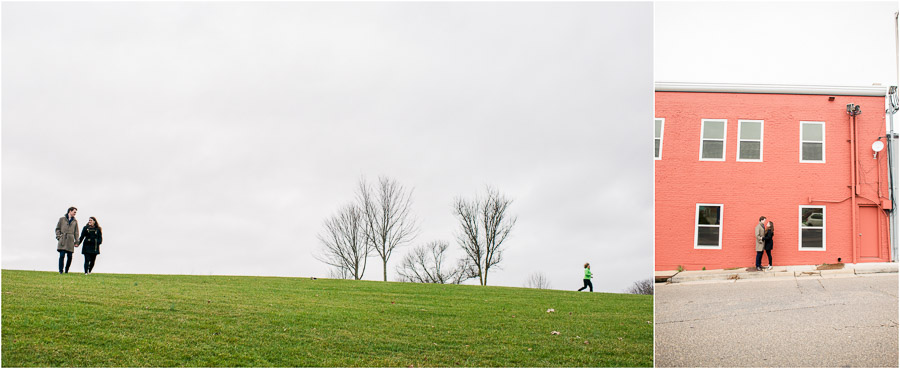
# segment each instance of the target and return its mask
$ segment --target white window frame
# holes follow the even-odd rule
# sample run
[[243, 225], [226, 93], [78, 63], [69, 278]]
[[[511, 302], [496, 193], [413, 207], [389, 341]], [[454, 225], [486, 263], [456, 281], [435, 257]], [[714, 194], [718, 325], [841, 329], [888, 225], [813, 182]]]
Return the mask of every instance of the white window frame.
[[[663, 141], [665, 122], [665, 118], [654, 118], [654, 144], [656, 139], [658, 139], [660, 143], [659, 146], [659, 153], [655, 156], [655, 160], [661, 160], [663, 149]], [[660, 136], [656, 138], [655, 131], [655, 125], [656, 121], [660, 121]]]
[[[738, 120], [738, 130], [737, 135], [738, 135], [736, 155], [736, 161], [749, 162], [763, 162], [763, 151], [764, 129], [764, 120], [756, 120], [748, 119], [746, 120]], [[759, 159], [741, 159], [740, 151], [741, 147], [741, 142], [746, 142], [759, 142], [760, 148]], [[742, 126], [743, 122], [751, 122], [760, 124], [760, 139], [745, 139], [741, 138]]]
[[[701, 119], [701, 130], [699, 160], [702, 161], [725, 161], [726, 154], [727, 150], [727, 119]], [[703, 148], [704, 134], [707, 121], [723, 121], [723, 138], [721, 139], [723, 147], [722, 152], [722, 158], [703, 158]], [[708, 140], [720, 140], [718, 139], [705, 139]]]
[[[799, 221], [798, 222], [798, 251], [826, 251], [827, 246], [826, 237], [827, 218], [825, 206], [809, 205], [800, 205], [798, 212], [798, 220], [802, 217], [804, 207], [805, 208], [822, 208], [823, 226], [819, 227], [802, 226]], [[804, 248], [802, 243], [803, 237], [802, 231], [804, 228], [811, 229], [822, 229], [822, 248]]]
[[[724, 204], [697, 203], [695, 209], [694, 226], [695, 230], [694, 239], [694, 249], [711, 250], [722, 250], [722, 241], [724, 217]], [[720, 223], [717, 227], [719, 228], [719, 238], [717, 247], [707, 246], [702, 246], [698, 245], [699, 228], [702, 226], [705, 227], [713, 227], [715, 226], [704, 225], [700, 225], [698, 221], [699, 219], [699, 208], [702, 206], [715, 206], [719, 207], [719, 213]]]
[[[800, 125], [799, 127], [800, 131], [799, 150], [799, 158], [801, 163], [826, 163], [826, 141], [825, 122], [819, 121], [800, 121]], [[803, 141], [803, 128], [804, 124], [817, 124], [821, 126], [822, 132], [822, 141], [820, 142], [822, 145], [822, 160], [803, 160], [803, 143], [807, 142], [812, 143], [819, 143], [819, 141]]]

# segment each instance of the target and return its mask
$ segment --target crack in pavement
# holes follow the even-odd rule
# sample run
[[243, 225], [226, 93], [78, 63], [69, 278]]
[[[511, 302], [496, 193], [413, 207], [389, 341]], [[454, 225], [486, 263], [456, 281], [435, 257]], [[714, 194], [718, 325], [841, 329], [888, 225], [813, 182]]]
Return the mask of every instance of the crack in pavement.
[[[799, 278], [795, 276], [794, 278], [795, 284], [799, 293], [802, 295], [805, 294], [804, 289], [805, 288], [800, 285], [800, 278]], [[819, 278], [818, 278], [814, 280], [816, 280], [822, 289], [822, 290], [827, 292], [828, 291], [822, 282], [823, 281]], [[803, 278], [807, 281], [809, 279]]]
[[674, 321], [656, 321], [655, 324], [664, 324], [679, 323], [699, 321], [720, 319], [721, 318], [725, 318], [738, 316], [757, 315], [779, 312], [795, 310], [814, 309], [831, 306], [842, 305], [848, 305], [845, 303], [834, 303], [830, 304], [825, 304], [812, 306], [791, 308], [775, 309], [758, 312], [725, 315], [721, 315], [703, 318], [689, 319]]
[[880, 328], [884, 327], [893, 328], [897, 328], [899, 323], [892, 321], [891, 320], [889, 324], [873, 325], [863, 326], [844, 326], [843, 328], [833, 327], [832, 328], [839, 331], [844, 329], [851, 328], [855, 329], [876, 328]]
[[869, 289], [877, 293], [892, 297], [892, 298], [896, 299], [899, 297], [895, 294], [892, 294], [889, 292], [878, 289], [873, 286], [869, 285], [868, 288]]

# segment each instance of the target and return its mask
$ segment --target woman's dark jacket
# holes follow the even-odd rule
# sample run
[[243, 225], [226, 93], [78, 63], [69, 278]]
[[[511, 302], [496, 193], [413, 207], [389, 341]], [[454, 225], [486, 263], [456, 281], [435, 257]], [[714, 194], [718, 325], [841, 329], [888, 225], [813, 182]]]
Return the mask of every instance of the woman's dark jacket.
[[774, 235], [774, 231], [772, 229], [768, 229], [770, 230], [767, 230], [765, 235], [764, 238], [764, 250], [772, 250], [773, 248], [773, 241], [772, 239]]
[[83, 228], [79, 242], [82, 243], [82, 254], [99, 254], [99, 247], [102, 242], [102, 234], [101, 230], [95, 227], [91, 227], [86, 225]]

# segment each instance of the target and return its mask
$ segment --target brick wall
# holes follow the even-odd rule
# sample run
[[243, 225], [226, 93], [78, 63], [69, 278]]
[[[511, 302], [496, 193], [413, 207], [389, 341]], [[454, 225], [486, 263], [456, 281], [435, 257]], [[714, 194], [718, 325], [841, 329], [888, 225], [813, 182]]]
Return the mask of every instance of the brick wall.
[[[834, 102], [828, 96], [759, 94], [656, 92], [656, 117], [665, 119], [660, 160], [655, 161], [655, 242], [656, 270], [674, 270], [680, 265], [689, 270], [753, 266], [755, 257], [754, 229], [760, 215], [765, 215], [775, 223], [773, 259], [775, 265], [800, 265], [834, 263], [839, 256], [846, 262], [852, 262], [853, 253], [852, 242], [850, 187], [851, 180], [850, 117], [846, 112], [846, 104], [861, 105], [862, 113], [858, 118], [860, 204], [879, 204], [888, 197], [887, 153], [885, 149], [873, 160], [871, 145], [878, 137], [885, 135], [884, 97], [835, 96]], [[722, 249], [694, 249], [696, 203], [723, 204], [722, 231]], [[825, 205], [826, 211], [825, 251], [799, 251], [799, 205]], [[738, 120], [764, 120], [763, 162], [736, 162], [738, 143]], [[700, 161], [701, 119], [727, 119], [725, 161]], [[800, 121], [825, 121], [825, 163], [800, 163]], [[879, 210], [878, 262], [889, 260], [888, 223], [886, 213]]]

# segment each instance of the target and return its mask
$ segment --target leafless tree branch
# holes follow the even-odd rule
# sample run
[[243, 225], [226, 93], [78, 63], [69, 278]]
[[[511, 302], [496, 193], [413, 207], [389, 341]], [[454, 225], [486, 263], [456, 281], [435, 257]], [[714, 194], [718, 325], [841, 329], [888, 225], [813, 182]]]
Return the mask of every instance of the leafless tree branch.
[[487, 186], [487, 194], [485, 198], [477, 197], [473, 200], [457, 198], [454, 205], [454, 214], [459, 222], [460, 228], [456, 236], [458, 244], [462, 247], [465, 252], [474, 274], [478, 276], [481, 285], [487, 285], [489, 271], [503, 261], [502, 246], [507, 239], [515, 223], [517, 218], [508, 214], [508, 210], [512, 200], [500, 194], [498, 190]]
[[530, 275], [526, 281], [524, 286], [527, 288], [544, 289], [550, 289], [551, 287], [550, 282], [544, 274], [540, 272], [535, 272]]
[[445, 268], [446, 260], [445, 254], [449, 246], [448, 242], [441, 241], [433, 241], [427, 244], [419, 246], [415, 248], [407, 254], [398, 270], [402, 281], [421, 283], [438, 283], [442, 284], [449, 283], [458, 284], [471, 277], [464, 259], [455, 266], [448, 270]]
[[362, 278], [366, 269], [367, 259], [371, 253], [371, 247], [366, 241], [364, 230], [364, 220], [362, 211], [355, 205], [349, 204], [340, 209], [338, 213], [325, 221], [324, 230], [318, 237], [323, 246], [321, 254], [314, 257], [319, 260], [335, 268], [338, 271], [331, 276], [351, 277], [357, 280]]
[[411, 213], [411, 190], [407, 190], [396, 181], [385, 177], [380, 177], [375, 187], [370, 186], [364, 179], [360, 179], [357, 194], [359, 205], [364, 215], [364, 232], [366, 241], [381, 258], [383, 265], [384, 281], [387, 281], [387, 263], [396, 248], [412, 241], [416, 235], [417, 227]]
[[338, 267], [334, 267], [330, 269], [328, 274], [329, 278], [334, 279], [351, 279], [352, 277], [347, 269]]
[[654, 285], [652, 279], [644, 279], [646, 280], [641, 280], [634, 282], [632, 286], [628, 288], [625, 292], [629, 294], [633, 294], [654, 295]]

